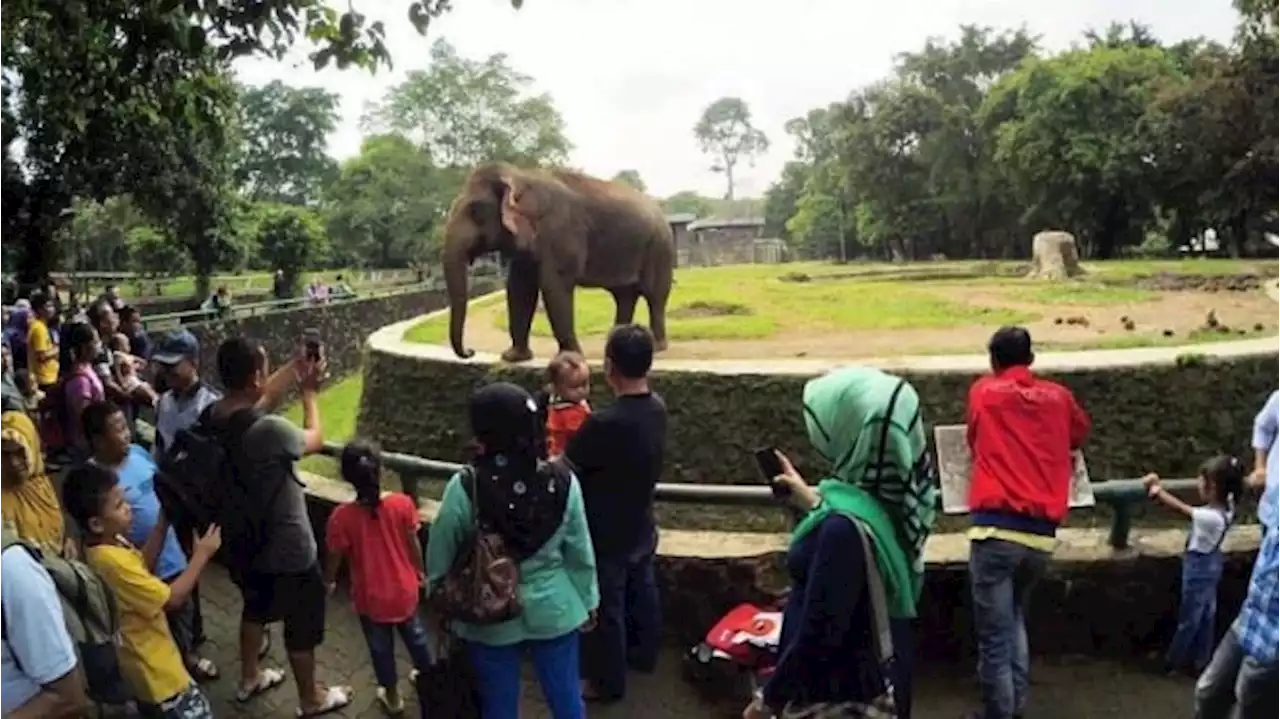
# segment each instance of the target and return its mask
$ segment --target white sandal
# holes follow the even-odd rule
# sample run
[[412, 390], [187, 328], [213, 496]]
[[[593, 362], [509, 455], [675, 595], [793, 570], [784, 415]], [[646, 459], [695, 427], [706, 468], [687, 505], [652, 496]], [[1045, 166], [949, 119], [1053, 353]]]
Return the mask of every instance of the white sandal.
[[259, 670], [258, 676], [252, 686], [246, 687], [242, 684], [238, 687], [235, 699], [239, 703], [245, 703], [282, 684], [285, 678], [285, 674], [282, 670], [271, 668], [264, 668]]

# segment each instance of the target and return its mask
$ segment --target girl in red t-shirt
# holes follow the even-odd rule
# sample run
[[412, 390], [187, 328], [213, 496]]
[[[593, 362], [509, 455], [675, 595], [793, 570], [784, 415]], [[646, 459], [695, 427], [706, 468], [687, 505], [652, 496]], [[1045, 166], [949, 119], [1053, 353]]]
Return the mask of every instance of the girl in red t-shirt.
[[350, 593], [368, 644], [378, 688], [378, 700], [389, 713], [403, 712], [395, 664], [393, 632], [399, 632], [418, 671], [425, 670], [430, 664], [426, 629], [418, 610], [420, 588], [426, 579], [418, 536], [419, 519], [413, 499], [402, 493], [382, 493], [380, 483], [381, 466], [378, 448], [372, 443], [357, 441], [346, 445], [341, 456], [341, 474], [356, 490], [356, 500], [335, 508], [328, 521], [326, 539], [329, 554], [326, 570], [326, 579], [330, 592], [334, 587], [338, 571], [346, 558], [350, 565]]

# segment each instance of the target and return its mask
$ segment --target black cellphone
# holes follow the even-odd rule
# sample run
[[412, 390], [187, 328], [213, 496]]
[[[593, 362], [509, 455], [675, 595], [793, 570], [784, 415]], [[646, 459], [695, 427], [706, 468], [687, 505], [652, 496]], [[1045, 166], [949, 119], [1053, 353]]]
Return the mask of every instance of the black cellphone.
[[775, 482], [774, 478], [783, 473], [782, 464], [775, 447], [769, 446], [754, 450], [755, 460], [759, 470], [765, 480], [770, 486], [772, 492], [775, 497], [787, 497], [790, 493], [790, 489], [786, 484]]
[[307, 358], [312, 362], [316, 362], [320, 361], [322, 353], [322, 343], [319, 330], [314, 328], [306, 328], [303, 333], [303, 342]]

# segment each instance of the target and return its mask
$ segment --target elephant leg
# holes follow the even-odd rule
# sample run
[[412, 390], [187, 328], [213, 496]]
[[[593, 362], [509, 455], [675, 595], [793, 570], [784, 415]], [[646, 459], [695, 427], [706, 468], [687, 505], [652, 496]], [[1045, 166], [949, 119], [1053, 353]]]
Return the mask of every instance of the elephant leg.
[[557, 340], [560, 351], [582, 352], [576, 337], [574, 309], [574, 292], [575, 284], [572, 280], [553, 269], [544, 265], [542, 272], [541, 293], [543, 302], [553, 333]]
[[649, 308], [650, 328], [655, 340], [655, 350], [660, 352], [666, 350], [668, 346], [666, 323], [666, 308], [669, 290], [658, 293], [654, 293], [646, 296], [646, 302]]
[[505, 362], [519, 362], [533, 358], [529, 342], [532, 320], [536, 310], [539, 292], [538, 266], [529, 260], [513, 259], [508, 269], [507, 290], [506, 297], [511, 345], [501, 356]]
[[639, 291], [635, 288], [628, 287], [610, 291], [616, 303], [616, 309], [614, 326], [633, 323], [636, 305], [639, 298]]
[[646, 271], [642, 277], [641, 291], [649, 308], [650, 328], [655, 340], [655, 350], [662, 351], [668, 348], [666, 321], [667, 305], [674, 279], [673, 257], [661, 252], [655, 252], [649, 261]]

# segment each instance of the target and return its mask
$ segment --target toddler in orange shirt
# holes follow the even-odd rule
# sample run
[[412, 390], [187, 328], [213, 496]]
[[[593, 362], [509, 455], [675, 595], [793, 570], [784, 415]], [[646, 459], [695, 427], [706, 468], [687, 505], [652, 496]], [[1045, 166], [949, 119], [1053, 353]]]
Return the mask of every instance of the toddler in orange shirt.
[[546, 404], [546, 420], [547, 454], [549, 458], [555, 458], [564, 453], [570, 439], [579, 429], [592, 412], [587, 399], [589, 391], [589, 367], [584, 357], [577, 352], [565, 351], [556, 355], [548, 365], [547, 376], [551, 391]]

